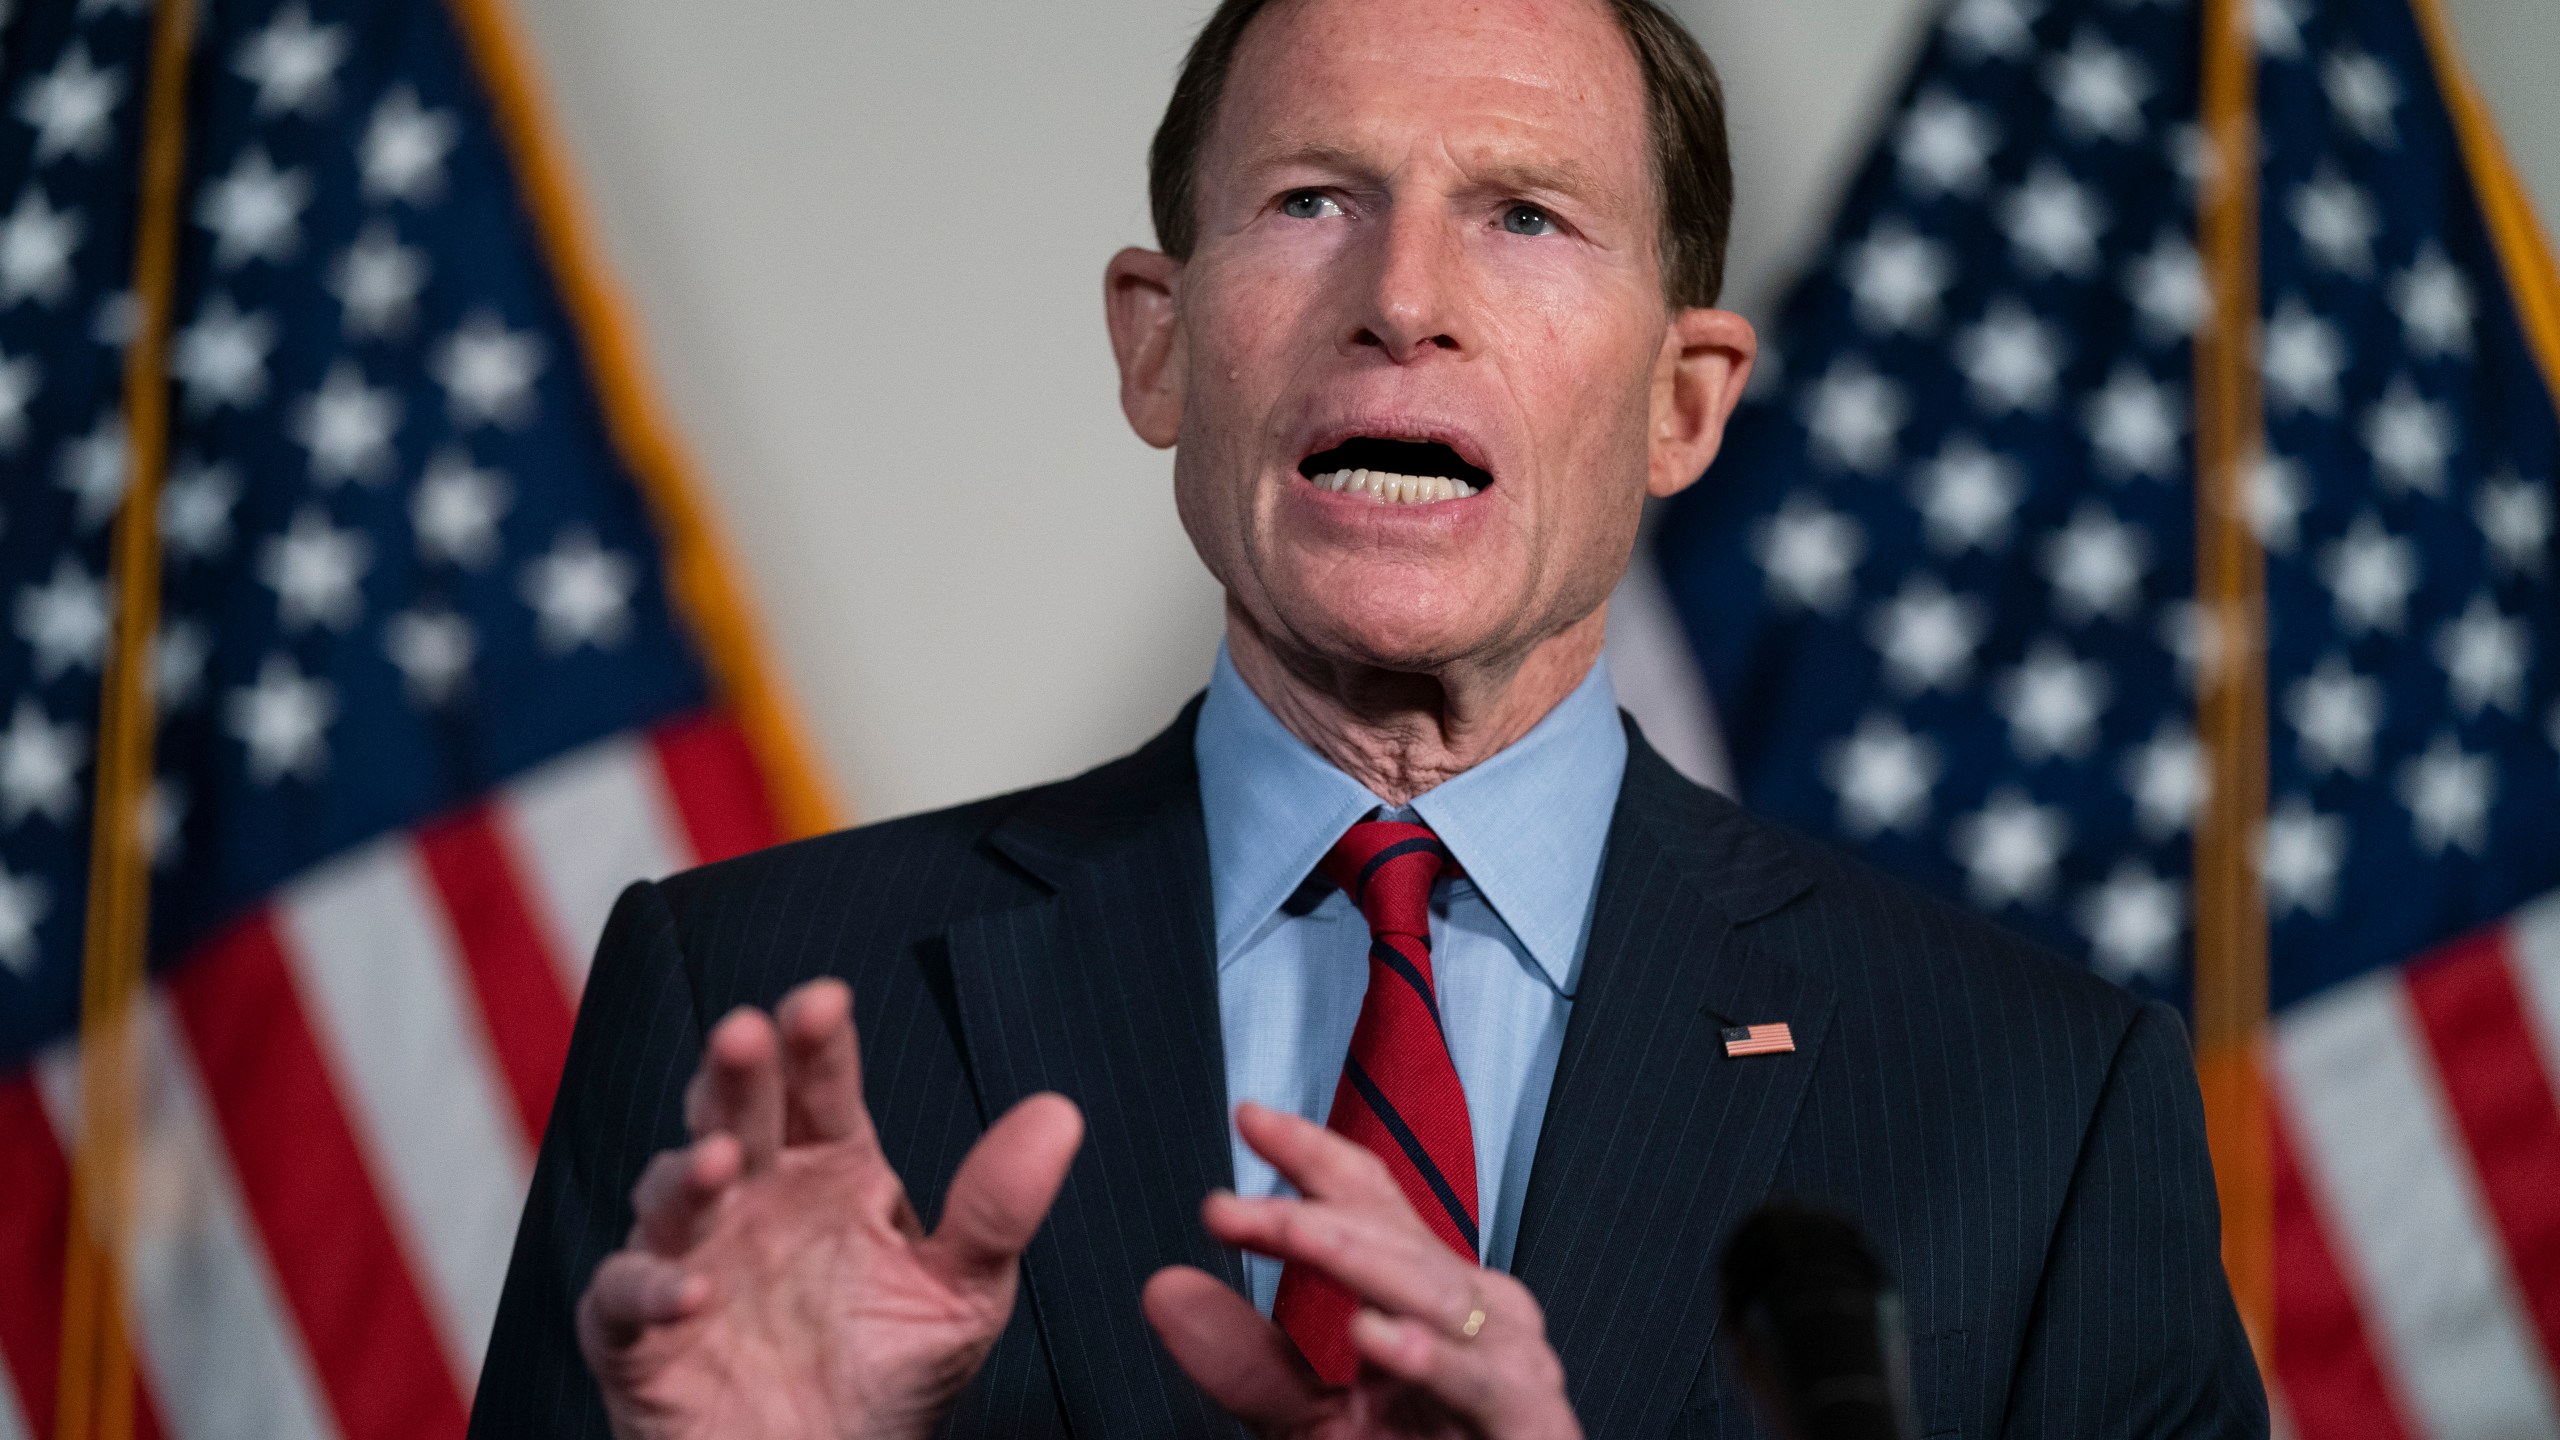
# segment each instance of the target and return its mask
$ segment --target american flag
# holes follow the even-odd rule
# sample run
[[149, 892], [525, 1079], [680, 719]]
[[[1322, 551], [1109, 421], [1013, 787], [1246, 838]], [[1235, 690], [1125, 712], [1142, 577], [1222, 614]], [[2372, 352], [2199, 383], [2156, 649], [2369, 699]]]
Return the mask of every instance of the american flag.
[[[2274, 1263], [2270, 1375], [2283, 1419], [2301, 1436], [2560, 1436], [2560, 665], [2560, 558], [2553, 541], [2560, 290], [2491, 145], [2460, 129], [2466, 91], [2432, 0], [2260, 0], [2248, 9], [2256, 58], [2260, 315], [2267, 454], [2245, 484], [2246, 520], [2265, 556], [2268, 807], [2256, 854], [2271, 926]], [[1723, 458], [1664, 518], [1658, 558], [1709, 683], [1747, 802], [2008, 922], [2143, 995], [2190, 1000], [2192, 833], [2211, 779], [2198, 736], [2196, 671], [2214, 636], [2198, 619], [2193, 363], [2208, 294], [2198, 259], [2200, 13], [2189, 0], [1957, 0], [1941, 13], [1830, 231], [1786, 301]]]
[[[215, 1437], [460, 1435], [588, 957], [620, 886], [772, 841], [809, 809], [699, 514], [637, 384], [626, 334], [585, 251], [501, 0], [213, 0], [199, 6], [186, 78], [163, 537], [152, 824], [151, 957], [133, 1231], [125, 1280], [144, 1432]], [[71, 1167], [79, 1142], [77, 1019], [101, 676], [111, 638], [108, 539], [129, 479], [120, 364], [135, 327], [134, 246], [152, 14], [150, 0], [41, 0], [0, 7], [0, 771], [0, 1438], [53, 1434]]]

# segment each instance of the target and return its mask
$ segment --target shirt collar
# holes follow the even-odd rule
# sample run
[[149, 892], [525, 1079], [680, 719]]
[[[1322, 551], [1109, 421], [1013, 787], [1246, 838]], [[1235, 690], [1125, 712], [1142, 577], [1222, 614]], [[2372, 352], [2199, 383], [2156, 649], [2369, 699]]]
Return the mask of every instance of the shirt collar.
[[[1572, 993], [1609, 825], [1623, 778], [1627, 747], [1604, 657], [1569, 695], [1510, 747], [1415, 799], [1411, 807], [1440, 836], [1477, 890], [1558, 990]], [[1222, 644], [1195, 731], [1215, 907], [1218, 964], [1228, 965], [1262, 932], [1348, 827], [1384, 802], [1285, 728], [1236, 672]]]

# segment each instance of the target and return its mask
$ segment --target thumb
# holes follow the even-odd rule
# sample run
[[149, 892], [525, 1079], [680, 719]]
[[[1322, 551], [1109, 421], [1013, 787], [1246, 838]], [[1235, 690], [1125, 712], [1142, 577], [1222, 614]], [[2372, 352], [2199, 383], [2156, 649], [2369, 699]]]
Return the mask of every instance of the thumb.
[[1289, 1339], [1246, 1300], [1210, 1274], [1192, 1267], [1168, 1267], [1153, 1274], [1142, 1292], [1142, 1307], [1164, 1346], [1201, 1391], [1256, 1432], [1266, 1435], [1296, 1431], [1319, 1419], [1324, 1406], [1322, 1386]]
[[1080, 1110], [1063, 1096], [1044, 1093], [1023, 1099], [996, 1122], [965, 1156], [946, 1194], [939, 1226], [917, 1247], [924, 1264], [956, 1286], [986, 1284], [1007, 1277], [1053, 1203], [1084, 1133]]

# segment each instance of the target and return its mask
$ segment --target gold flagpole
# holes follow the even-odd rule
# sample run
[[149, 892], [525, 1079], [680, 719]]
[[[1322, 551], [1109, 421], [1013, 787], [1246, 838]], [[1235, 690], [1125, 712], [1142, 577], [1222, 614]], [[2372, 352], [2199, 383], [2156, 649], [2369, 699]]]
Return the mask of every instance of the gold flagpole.
[[129, 1440], [133, 1425], [133, 1368], [122, 1299], [140, 1079], [139, 1002], [145, 981], [149, 909], [149, 862], [143, 810], [152, 772], [154, 714], [148, 661], [158, 624], [160, 569], [158, 510], [167, 449], [167, 344], [171, 321], [193, 0], [161, 0], [155, 17], [142, 157], [133, 286], [140, 322], [125, 354], [124, 405], [129, 434], [128, 483], [113, 533], [114, 631], [103, 675], [84, 944], [81, 1026], [81, 1126], [72, 1186], [55, 1433], [59, 1440]]
[[2257, 860], [2267, 793], [2264, 555], [2245, 517], [2245, 489], [2264, 453], [2258, 354], [2258, 160], [2254, 103], [2254, 47], [2248, 0], [2204, 0], [2202, 111], [2208, 161], [2199, 204], [2198, 244], [2209, 304], [2195, 348], [2198, 613], [2202, 636], [2198, 723], [2209, 784], [2194, 846], [2196, 945], [2194, 981], [2197, 1059], [2223, 1221], [2224, 1260], [2236, 1302], [2263, 1363], [2271, 1354], [2273, 1311], [2273, 1186], [2269, 1118], [2260, 1051], [2268, 1014], [2268, 923]]

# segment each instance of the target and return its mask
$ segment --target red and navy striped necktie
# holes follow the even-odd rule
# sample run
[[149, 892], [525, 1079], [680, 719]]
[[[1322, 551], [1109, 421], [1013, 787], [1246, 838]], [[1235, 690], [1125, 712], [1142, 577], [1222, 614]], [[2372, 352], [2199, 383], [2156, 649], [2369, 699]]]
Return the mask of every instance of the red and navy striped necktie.
[[[1328, 1119], [1329, 1128], [1356, 1141], [1382, 1159], [1416, 1212], [1441, 1239], [1470, 1260], [1478, 1258], [1478, 1196], [1471, 1129], [1465, 1098], [1441, 1025], [1430, 946], [1429, 894], [1435, 878], [1457, 868], [1431, 829], [1419, 824], [1368, 820], [1354, 825], [1325, 857], [1319, 869], [1362, 910], [1371, 930], [1367, 988]], [[1347, 1329], [1358, 1302], [1348, 1289], [1319, 1272], [1292, 1262], [1282, 1270], [1273, 1316], [1326, 1382], [1342, 1386], [1354, 1378], [1358, 1361]]]

